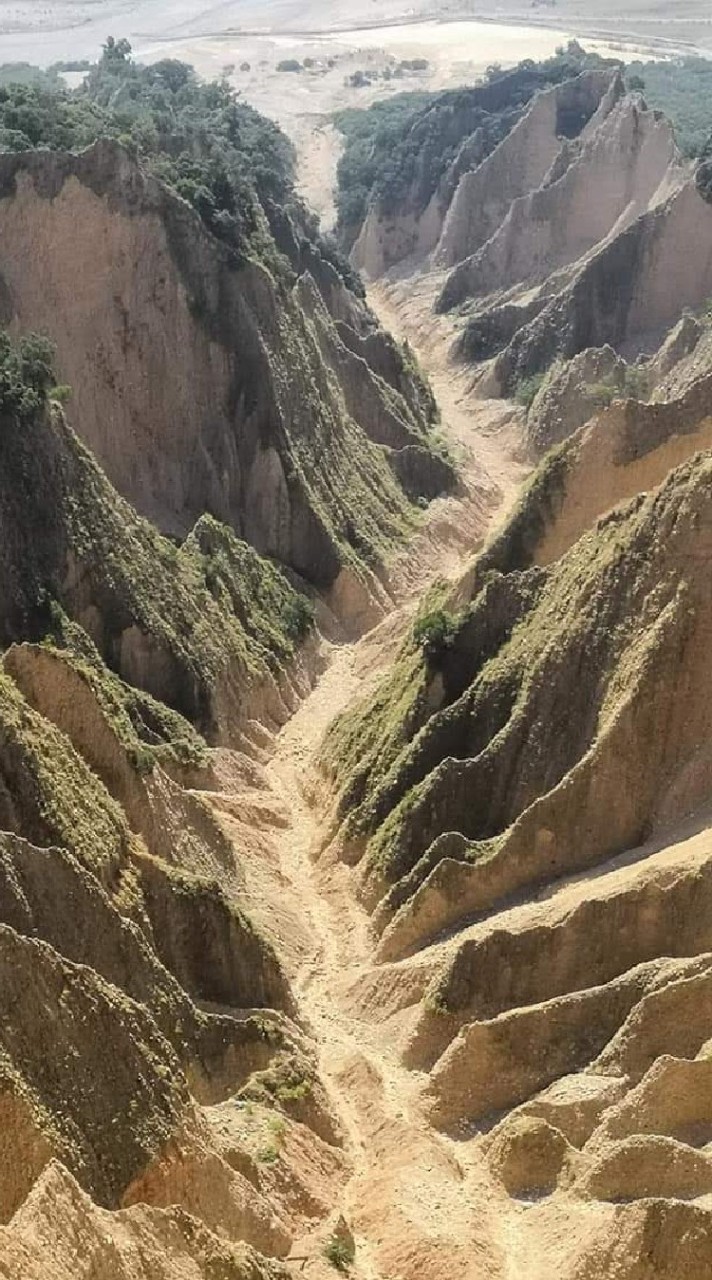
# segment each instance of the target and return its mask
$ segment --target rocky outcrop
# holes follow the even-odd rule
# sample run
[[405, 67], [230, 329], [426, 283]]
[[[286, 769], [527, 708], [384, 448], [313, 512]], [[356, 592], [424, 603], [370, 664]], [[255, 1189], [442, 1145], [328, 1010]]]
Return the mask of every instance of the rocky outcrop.
[[[285, 1254], [301, 1218], [288, 1227], [280, 1216], [281, 1191], [269, 1200], [227, 1162], [197, 1106], [213, 1107], [249, 1088], [260, 1091], [272, 1112], [281, 1105], [283, 1079], [301, 1096], [314, 1073], [307, 1044], [293, 1021], [295, 1002], [278, 959], [241, 909], [241, 872], [232, 847], [204, 800], [184, 792], [155, 762], [133, 762], [101, 679], [72, 664], [72, 655], [46, 647], [19, 646], [7, 653], [0, 717], [5, 738], [2, 824], [18, 833], [0, 838], [0, 1110], [4, 1118], [0, 1158], [0, 1214], [8, 1225], [0, 1242], [0, 1266], [13, 1276], [38, 1275], [20, 1215], [38, 1212], [34, 1199], [54, 1168], [86, 1208], [86, 1248], [93, 1249], [92, 1223], [99, 1209], [147, 1199], [170, 1214], [192, 1211], [190, 1239], [197, 1241], [208, 1227], [239, 1246], [233, 1256], [225, 1245], [221, 1266], [247, 1264], [238, 1243], [245, 1240], [272, 1254]], [[314, 1088], [311, 1113], [302, 1117], [306, 1145], [324, 1142], [306, 1126], [312, 1123], [339, 1142], [325, 1098]], [[161, 1235], [161, 1210], [142, 1230], [148, 1257]], [[206, 1280], [214, 1273], [198, 1250], [193, 1274]], [[236, 1140], [233, 1160], [250, 1166], [244, 1136]], [[273, 1275], [268, 1264], [254, 1259], [254, 1276]], [[69, 1244], [65, 1223], [54, 1227], [63, 1237], [57, 1258]], [[263, 1079], [275, 1080], [275, 1095], [264, 1092]], [[180, 1241], [169, 1238], [168, 1244], [181, 1257]]]
[[[4, 643], [52, 635], [61, 647], [74, 649], [87, 679], [102, 690], [124, 730], [126, 745], [149, 754], [167, 738], [180, 739], [189, 756], [199, 749], [199, 740], [186, 717], [214, 739], [235, 736], [256, 707], [277, 724], [286, 718], [300, 686], [308, 685], [308, 672], [300, 669], [297, 651], [311, 630], [312, 607], [273, 565], [215, 521], [204, 516], [180, 548], [163, 536], [118, 495], [56, 405], [21, 421], [4, 414], [1, 444], [0, 519], [5, 551], [0, 560], [0, 634]], [[176, 716], [136, 691], [142, 690], [181, 713]], [[101, 658], [125, 683], [110, 682]]]
[[445, 310], [463, 301], [526, 283], [531, 286], [585, 257], [595, 246], [620, 233], [640, 215], [656, 205], [682, 181], [685, 171], [678, 158], [671, 125], [657, 113], [647, 110], [642, 100], [623, 96], [605, 118], [594, 117], [595, 129], [581, 139], [580, 148], [559, 176], [528, 188], [530, 194], [508, 201], [502, 217], [477, 255], [463, 260], [448, 279], [438, 304]]
[[617, 400], [597, 414], [557, 450], [551, 452], [536, 472], [505, 528], [492, 539], [480, 562], [480, 571], [517, 569], [552, 563], [572, 547], [579, 537], [618, 503], [659, 486], [671, 469], [700, 450], [708, 450], [712, 441], [712, 386], [709, 374], [695, 381], [681, 397], [649, 404], [630, 399]]
[[[181, 537], [208, 511], [260, 551], [277, 558], [319, 586], [328, 588], [344, 563], [381, 560], [408, 520], [409, 503], [382, 447], [372, 441], [370, 413], [348, 393], [354, 377], [326, 365], [317, 337], [303, 310], [299, 283], [287, 259], [272, 245], [272, 257], [243, 259], [213, 237], [190, 206], [141, 170], [115, 142], [101, 141], [80, 155], [39, 152], [2, 156], [0, 169], [0, 271], [5, 322], [17, 331], [38, 330], [55, 340], [60, 378], [72, 387], [72, 423], [122, 495], [164, 531]], [[398, 388], [385, 380], [372, 382], [372, 402], [398, 426], [395, 450], [405, 442], [428, 449], [426, 401], [413, 380], [401, 375]], [[354, 294], [350, 321], [356, 314], [362, 332], [377, 334], [376, 322]], [[347, 359], [323, 301], [319, 325], [345, 363]], [[82, 227], [82, 254], [73, 249], [77, 225]]]
[[656, 398], [670, 398], [669, 395], [659, 394], [658, 388], [665, 387], [666, 379], [695, 352], [703, 336], [705, 327], [691, 311], [686, 311], [665, 337], [658, 350], [650, 360], [648, 368], [651, 385], [656, 388]]
[[[681, 394], [666, 400], [613, 399], [547, 455], [508, 521], [454, 590], [430, 601], [387, 678], [365, 706], [335, 725], [326, 743], [325, 770], [339, 787], [337, 847], [359, 867], [361, 895], [379, 935], [374, 971], [363, 985], [364, 1005], [376, 990], [402, 992], [402, 1062], [421, 1076], [423, 1105], [432, 1124], [468, 1144], [479, 1174], [484, 1166], [498, 1194], [526, 1202], [564, 1276], [672, 1277], [682, 1257], [699, 1277], [708, 1265], [706, 1203], [710, 1190], [710, 1047], [712, 1043], [709, 798], [712, 793], [709, 708], [712, 701], [705, 656], [712, 622], [707, 584], [711, 428], [709, 373], [688, 383], [679, 369]], [[696, 321], [671, 337], [659, 356], [668, 373], [702, 356], [706, 328]], [[632, 370], [611, 351], [585, 352], [575, 368], [620, 378], [623, 390]], [[571, 365], [557, 390], [581, 394]], [[590, 1228], [562, 1241], [579, 1212]], [[651, 362], [634, 370], [652, 379]]]
[[[520, 329], [494, 363], [493, 382], [504, 390], [515, 387], [517, 380], [549, 367], [557, 356], [569, 359], [587, 347], [601, 347], [608, 344], [628, 359], [644, 354], [652, 355], [685, 307], [701, 308], [712, 290], [712, 210], [699, 195], [691, 180], [661, 205], [642, 215], [620, 235], [610, 239], [577, 270], [569, 285], [545, 302], [538, 314]], [[680, 251], [684, 244], [694, 242], [699, 248], [694, 258]]]
[[564, 54], [537, 65], [529, 59], [470, 88], [434, 95], [429, 103], [405, 117], [401, 134], [398, 130], [376, 168], [376, 180], [360, 224], [339, 228], [355, 265], [372, 279], [396, 267], [399, 272], [416, 270], [433, 257], [442, 265], [457, 262], [485, 242], [503, 217], [511, 200], [539, 185], [556, 164], [575, 153], [579, 136], [583, 137], [590, 122], [608, 113], [623, 90], [615, 67], [572, 47]]
[[527, 415], [527, 437], [534, 452], [539, 455], [559, 444], [583, 425], [612, 398], [623, 396], [626, 382], [627, 364], [609, 347], [587, 349], [569, 361], [553, 366], [535, 397]]
[[[203, 1113], [246, 1090], [259, 1091], [271, 1123], [291, 1089], [312, 1101], [301, 1117], [303, 1152], [326, 1145], [338, 1171], [340, 1135], [317, 1085], [310, 1047], [298, 1025], [295, 998], [274, 950], [255, 928], [246, 909], [244, 867], [211, 802], [215, 757], [188, 715], [215, 739], [248, 742], [249, 719], [259, 708], [265, 727], [283, 722], [310, 680], [304, 647], [311, 625], [311, 606], [278, 569], [212, 517], [202, 516], [180, 547], [169, 541], [120, 497], [57, 407], [26, 383], [24, 403], [3, 383], [0, 583], [3, 656], [0, 677], [0, 1101], [0, 1219], [0, 1273], [14, 1277], [81, 1272], [77, 1241], [86, 1252], [86, 1274], [138, 1275], [138, 1253], [146, 1277], [160, 1275], [160, 1247], [172, 1250], [170, 1265], [199, 1280], [219, 1274], [264, 1278], [281, 1272], [243, 1246], [245, 1241], [273, 1255], [285, 1254], [303, 1221], [297, 1213], [285, 1223], [278, 1187], [266, 1194], [230, 1162], [250, 1167], [249, 1141], [237, 1135], [228, 1160]], [[144, 1201], [121, 1225], [119, 1205]], [[48, 1215], [41, 1241], [26, 1226], [39, 1223]]]
[[[510, 396], [529, 406], [544, 381], [529, 423], [529, 437], [535, 454], [569, 436], [617, 391], [666, 400], [682, 394], [707, 368], [709, 354], [702, 339], [706, 303], [712, 290], [712, 217], [692, 167], [677, 152], [672, 125], [637, 93], [626, 93], [619, 71], [590, 71], [540, 90], [495, 147], [438, 190], [439, 209], [447, 208], [438, 243], [420, 249], [409, 265], [420, 273], [445, 268], [447, 276], [432, 271], [427, 289], [437, 292], [435, 311], [454, 313], [454, 357], [476, 367], [480, 395]], [[410, 236], [410, 211], [394, 207], [390, 243], [397, 246], [399, 228]], [[370, 234], [378, 208], [376, 204], [363, 227]], [[691, 242], [697, 246], [694, 256], [684, 249]], [[374, 268], [378, 273], [388, 269], [384, 261]]]
[[575, 1160], [575, 1152], [561, 1132], [542, 1119], [522, 1115], [497, 1134], [488, 1150], [488, 1160], [495, 1176], [511, 1196], [539, 1196], [551, 1193]]
[[471, 257], [497, 232], [507, 217], [513, 202], [542, 187], [548, 188], [553, 166], [562, 167], [564, 154], [571, 165], [576, 154], [570, 143], [571, 131], [564, 133], [565, 118], [572, 117], [582, 126], [577, 136], [577, 147], [584, 147], [587, 138], [597, 136], [597, 128], [613, 110], [625, 91], [620, 75], [614, 71], [588, 72], [538, 94], [525, 114], [511, 132], [479, 166], [461, 177], [449, 207], [442, 231], [432, 261], [437, 267], [450, 268]]
[[189, 1280], [211, 1280], [219, 1275], [227, 1280], [287, 1280], [287, 1268], [266, 1260], [245, 1245], [230, 1243], [179, 1207], [158, 1209], [142, 1204], [114, 1213], [98, 1207], [57, 1160], [50, 1164], [9, 1226], [0, 1227], [0, 1273], [5, 1280], [44, 1280], [50, 1272], [58, 1280], [90, 1280], [99, 1274], [107, 1280], [173, 1280], [177, 1273]]

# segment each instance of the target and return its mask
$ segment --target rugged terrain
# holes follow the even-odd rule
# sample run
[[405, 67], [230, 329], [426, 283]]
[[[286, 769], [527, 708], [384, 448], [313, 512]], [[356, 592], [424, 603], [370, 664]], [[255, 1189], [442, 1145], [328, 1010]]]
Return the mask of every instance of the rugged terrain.
[[[79, 148], [16, 145], [31, 113], [2, 116], [10, 148], [0, 156], [0, 530], [0, 1111], [0, 1274], [10, 1280], [250, 1280], [347, 1272], [364, 1280], [562, 1279], [704, 1280], [712, 1269], [712, 915], [710, 630], [712, 331], [704, 303], [712, 224], [699, 173], [680, 159], [669, 125], [607, 66], [565, 67], [566, 59], [492, 81], [446, 114], [457, 159], [442, 175], [421, 167], [401, 219], [371, 207], [353, 255], [395, 269], [364, 298], [358, 280], [293, 197], [266, 199], [259, 165], [247, 192], [205, 156], [200, 185], [167, 163], [200, 96], [183, 76], [164, 154], [143, 119]], [[475, 361], [473, 326], [506, 311], [509, 328], [499, 350]], [[156, 133], [177, 69], [169, 63], [147, 81]], [[122, 65], [119, 77], [141, 94], [143, 75]], [[254, 128], [227, 102], [229, 129]]]

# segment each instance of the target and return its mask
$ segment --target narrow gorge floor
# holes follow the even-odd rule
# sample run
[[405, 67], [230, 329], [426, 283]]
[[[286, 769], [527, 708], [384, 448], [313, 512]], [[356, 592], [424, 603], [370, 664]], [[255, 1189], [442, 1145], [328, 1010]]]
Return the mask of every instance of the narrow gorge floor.
[[[335, 719], [370, 695], [387, 672], [430, 584], [444, 578], [456, 585], [451, 599], [467, 602], [472, 556], [513, 507], [527, 474], [522, 411], [509, 402], [475, 400], [466, 373], [449, 362], [447, 320], [432, 321], [432, 280], [373, 289], [370, 300], [385, 323], [416, 352], [431, 379], [442, 413], [442, 433], [459, 462], [459, 491], [430, 504], [417, 535], [392, 566], [381, 621], [355, 640], [330, 632], [320, 643], [320, 676], [287, 723], [273, 737], [255, 725], [256, 760], [232, 761], [237, 785], [212, 798], [236, 846], [248, 913], [277, 950], [297, 996], [300, 1018], [316, 1058], [316, 1074], [342, 1139], [342, 1154], [287, 1140], [281, 1177], [286, 1195], [291, 1180], [319, 1186], [319, 1212], [302, 1203], [287, 1265], [318, 1280], [335, 1275], [323, 1249], [339, 1214], [355, 1239], [354, 1280], [549, 1280], [554, 1272], [569, 1280], [707, 1280], [712, 1254], [708, 1224], [712, 1198], [709, 1026], [712, 1015], [711, 940], [705, 894], [712, 892], [709, 814], [660, 828], [638, 849], [632, 841], [586, 865], [576, 858], [579, 808], [562, 865], [530, 872], [489, 910], [468, 912], [468, 898], [425, 888], [416, 913], [390, 925], [379, 942], [362, 898], [364, 878], [338, 842], [332, 795], [317, 765], [326, 732]], [[443, 975], [464, 988], [453, 1002], [437, 1000]]]
[[[343, 711], [368, 694], [390, 663], [428, 584], [439, 578], [457, 580], [490, 528], [503, 518], [529, 468], [519, 457], [518, 413], [510, 405], [469, 402], [466, 388], [432, 346], [426, 354], [431, 378], [443, 410], [443, 433], [458, 454], [464, 478], [459, 494], [432, 503], [420, 534], [392, 570], [393, 611], [357, 642], [322, 642], [325, 667], [314, 688], [268, 748], [258, 789], [241, 809], [239, 835], [251, 914], [272, 940], [290, 973], [302, 1016], [318, 1047], [319, 1073], [341, 1127], [350, 1171], [344, 1190], [335, 1196], [334, 1210], [341, 1212], [356, 1236], [355, 1275], [390, 1280], [399, 1277], [426, 1280], [501, 1274], [493, 1222], [489, 1222], [490, 1180], [470, 1164], [456, 1144], [434, 1132], [421, 1112], [417, 1098], [423, 1077], [400, 1064], [398, 1042], [409, 1004], [421, 994], [427, 968], [417, 958], [392, 972], [376, 965], [368, 914], [358, 901], [356, 873], [329, 850], [329, 814], [319, 795], [313, 766], [327, 727]], [[293, 1249], [294, 1269], [315, 1277], [335, 1274], [323, 1256], [323, 1227]], [[259, 849], [246, 858], [244, 841], [248, 819], [260, 829]], [[385, 297], [379, 297], [379, 310], [388, 310]]]

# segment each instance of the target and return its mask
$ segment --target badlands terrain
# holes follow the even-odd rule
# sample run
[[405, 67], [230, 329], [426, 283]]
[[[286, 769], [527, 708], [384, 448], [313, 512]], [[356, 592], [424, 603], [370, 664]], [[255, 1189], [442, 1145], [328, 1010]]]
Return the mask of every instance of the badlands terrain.
[[[601, 3], [598, 45], [556, 44], [461, 88], [463, 71], [434, 57], [426, 96], [411, 97], [383, 140], [371, 114], [346, 127], [337, 193], [331, 142], [312, 174], [336, 231], [326, 239], [304, 199], [314, 130], [300, 105], [292, 141], [229, 86], [204, 82], [166, 51], [165, 6], [141, 5], [158, 61], [142, 63], [113, 39], [77, 94], [53, 83], [0, 87], [0, 1157], [0, 1275], [7, 1280], [279, 1280], [347, 1274], [362, 1280], [706, 1280], [712, 1273], [712, 594], [712, 173], [610, 52], [609, 39], [651, 40], [655, 6], [630, 9], [625, 33]], [[199, 13], [172, 5], [176, 54], [213, 40], [223, 23], [256, 21], [247, 5]], [[94, 40], [89, 5], [46, 8], [34, 34], [42, 49], [73, 29]], [[700, 9], [680, 4], [671, 40], [703, 41]], [[1, 13], [11, 38], [28, 39], [28, 6]], [[364, 63], [361, 49], [333, 68], [333, 83]], [[584, 7], [560, 2], [555, 13], [573, 29]], [[273, 19], [289, 29], [295, 7], [285, 3]]]

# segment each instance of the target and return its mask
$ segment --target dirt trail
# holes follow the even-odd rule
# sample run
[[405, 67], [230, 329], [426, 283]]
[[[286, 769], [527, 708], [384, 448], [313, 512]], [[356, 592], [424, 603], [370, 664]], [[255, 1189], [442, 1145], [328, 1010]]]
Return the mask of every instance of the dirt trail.
[[[386, 1020], [377, 1006], [368, 1022], [355, 1016], [350, 992], [373, 971], [373, 946], [368, 917], [355, 896], [354, 871], [322, 850], [328, 839], [328, 817], [308, 789], [313, 764], [326, 728], [341, 711], [368, 694], [392, 658], [423, 589], [436, 577], [458, 577], [487, 530], [516, 494], [525, 466], [514, 456], [519, 437], [509, 407], [468, 403], [466, 390], [434, 348], [420, 353], [443, 404], [443, 431], [459, 453], [464, 482], [458, 495], [433, 503], [420, 534], [392, 569], [393, 613], [356, 644], [328, 645], [327, 665], [315, 688], [277, 736], [265, 773], [281, 817], [273, 837], [278, 852], [280, 884], [306, 940], [293, 960], [293, 979], [303, 1014], [311, 1026], [318, 1049], [320, 1073], [342, 1126], [353, 1171], [345, 1197], [338, 1205], [357, 1236], [357, 1276], [427, 1280], [505, 1275], [490, 1209], [496, 1199], [478, 1169], [465, 1167], [454, 1144], [434, 1132], [418, 1111], [419, 1076], [400, 1065], [395, 1046], [406, 1012]], [[312, 1277], [335, 1274], [322, 1258], [320, 1241], [307, 1238], [293, 1252], [309, 1256], [306, 1272]]]

